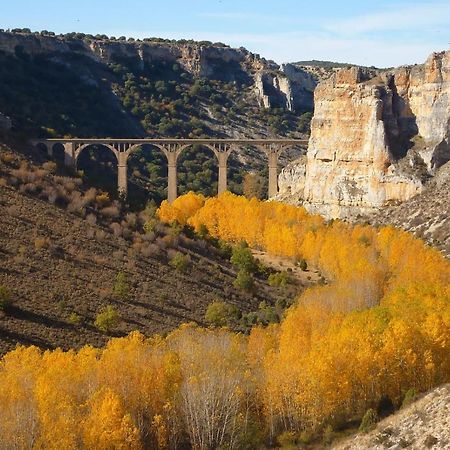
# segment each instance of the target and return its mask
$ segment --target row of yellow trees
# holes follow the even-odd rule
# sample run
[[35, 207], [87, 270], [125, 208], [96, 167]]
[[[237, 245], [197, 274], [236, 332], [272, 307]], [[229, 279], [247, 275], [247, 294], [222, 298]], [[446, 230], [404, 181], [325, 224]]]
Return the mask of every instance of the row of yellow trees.
[[327, 223], [299, 208], [278, 203], [249, 200], [226, 193], [210, 200], [190, 193], [170, 205], [164, 202], [159, 211], [161, 220], [189, 224], [199, 231], [233, 242], [245, 240], [251, 245], [276, 254], [305, 259], [326, 274], [329, 284], [308, 290], [289, 311], [281, 324], [254, 328], [248, 337], [222, 330], [209, 330], [184, 325], [165, 338], [145, 338], [136, 332], [125, 338], [111, 340], [105, 349], [85, 348], [77, 352], [48, 351], [43, 353], [34, 348], [21, 347], [3, 357], [0, 367], [0, 448], [93, 448], [97, 449], [174, 448], [255, 448], [274, 439], [285, 431], [312, 433], [359, 418], [385, 396], [398, 406], [409, 389], [421, 391], [450, 380], [450, 264], [438, 253], [410, 235], [395, 229], [352, 226], [339, 222]]

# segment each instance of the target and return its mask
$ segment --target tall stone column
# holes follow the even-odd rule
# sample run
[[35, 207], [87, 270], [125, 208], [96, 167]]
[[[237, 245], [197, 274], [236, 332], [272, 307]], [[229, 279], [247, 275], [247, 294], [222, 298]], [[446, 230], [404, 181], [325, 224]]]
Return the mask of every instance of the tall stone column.
[[168, 151], [166, 154], [168, 161], [168, 192], [167, 199], [170, 204], [177, 198], [177, 161], [178, 153], [175, 151]]
[[64, 165], [67, 167], [71, 168], [75, 168], [75, 147], [74, 143], [65, 143], [64, 146]]
[[118, 153], [118, 193], [121, 198], [126, 199], [128, 190], [127, 175], [127, 163], [128, 153], [124, 152], [120, 152], [122, 153]]
[[218, 152], [217, 155], [219, 163], [218, 184], [218, 195], [219, 195], [227, 190], [227, 161], [229, 154], [226, 152]]
[[272, 198], [277, 195], [278, 191], [278, 153], [275, 151], [269, 151], [268, 154], [269, 179], [268, 180], [268, 199]]

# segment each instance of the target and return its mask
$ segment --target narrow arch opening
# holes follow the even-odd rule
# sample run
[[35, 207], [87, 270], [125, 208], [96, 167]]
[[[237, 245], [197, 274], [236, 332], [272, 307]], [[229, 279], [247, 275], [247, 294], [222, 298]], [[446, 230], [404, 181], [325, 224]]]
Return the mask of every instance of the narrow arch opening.
[[48, 150], [46, 144], [42, 143], [37, 143], [36, 146], [35, 146], [39, 154], [46, 156], [48, 155]]
[[190, 191], [208, 196], [213, 196], [217, 195], [218, 185], [218, 161], [214, 153], [210, 148], [196, 144], [185, 149], [178, 158], [178, 194], [182, 195]]
[[241, 151], [240, 156], [244, 171], [242, 182], [242, 194], [248, 198], [256, 198], [262, 200], [268, 199], [268, 159], [265, 153], [258, 149], [253, 147], [247, 147]]
[[64, 167], [65, 153], [64, 145], [60, 143], [54, 143], [52, 147], [52, 159], [56, 162], [59, 167]]
[[235, 194], [239, 195], [243, 195], [243, 183], [247, 172], [246, 170], [245, 163], [240, 155], [235, 150], [228, 156], [227, 169], [228, 181], [227, 186], [227, 190]]
[[117, 158], [109, 147], [99, 144], [86, 146], [80, 153], [76, 162], [77, 170], [81, 171], [89, 184], [97, 188], [108, 192], [111, 198], [118, 198], [117, 185], [118, 170], [117, 167]]
[[163, 200], [167, 198], [167, 177], [168, 173], [167, 164], [167, 159], [163, 152], [157, 147], [149, 144], [143, 144], [130, 154], [128, 158], [128, 201], [131, 208], [143, 208], [149, 200], [153, 200], [156, 204], [160, 204]]

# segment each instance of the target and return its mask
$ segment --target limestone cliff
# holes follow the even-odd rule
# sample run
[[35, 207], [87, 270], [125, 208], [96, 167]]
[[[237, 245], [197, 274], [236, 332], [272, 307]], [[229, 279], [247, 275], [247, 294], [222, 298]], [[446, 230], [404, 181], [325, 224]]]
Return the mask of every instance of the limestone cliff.
[[284, 107], [292, 111], [307, 110], [312, 110], [314, 105], [314, 90], [317, 84], [314, 76], [310, 73], [291, 64], [283, 64], [281, 67], [281, 72], [269, 72], [263, 69], [256, 74], [255, 81], [255, 89], [258, 97], [261, 103], [265, 108], [276, 107]]
[[85, 55], [104, 63], [112, 63], [125, 59], [133, 59], [139, 62], [163, 62], [172, 64], [177, 63], [185, 70], [196, 77], [202, 77], [229, 82], [237, 82], [248, 85], [253, 85], [253, 91], [262, 108], [280, 107], [295, 111], [313, 110], [313, 92], [316, 84], [313, 76], [307, 72], [292, 65], [280, 66], [242, 48], [231, 48], [222, 44], [182, 41], [139, 40], [130, 42], [115, 40], [70, 38], [62, 36], [43, 36], [35, 34], [0, 32], [0, 51], [12, 54], [24, 53], [31, 55], [67, 53], [76, 53]]
[[280, 180], [280, 196], [287, 196], [285, 186], [289, 185], [297, 197], [309, 210], [331, 218], [349, 218], [374, 211], [389, 203], [402, 202], [422, 191], [425, 172], [430, 175], [450, 158], [449, 141], [450, 105], [449, 60], [450, 52], [434, 53], [423, 66], [405, 67], [389, 72], [383, 72], [355, 67], [338, 71], [327, 80], [319, 84], [315, 91], [315, 113], [312, 122], [304, 180], [298, 182], [299, 189], [288, 180], [289, 172], [295, 173], [292, 168], [281, 173]]

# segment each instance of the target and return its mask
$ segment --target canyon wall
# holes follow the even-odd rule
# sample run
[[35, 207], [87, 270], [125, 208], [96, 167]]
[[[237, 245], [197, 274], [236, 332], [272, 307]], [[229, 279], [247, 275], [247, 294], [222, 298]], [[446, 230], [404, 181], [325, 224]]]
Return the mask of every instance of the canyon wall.
[[275, 63], [250, 52], [244, 48], [231, 48], [222, 44], [211, 44], [183, 41], [128, 41], [70, 38], [62, 36], [45, 36], [34, 34], [0, 32], [0, 51], [18, 55], [22, 53], [30, 55], [74, 53], [81, 54], [107, 64], [117, 62], [124, 58], [133, 59], [141, 63], [162, 62], [172, 64], [176, 63], [195, 77], [203, 77], [253, 86], [253, 91], [261, 106], [265, 108], [279, 107], [294, 111], [310, 111], [313, 107], [313, 92], [316, 85], [315, 78], [306, 71], [288, 64], [280, 67]]
[[[290, 166], [280, 174], [280, 198], [301, 203], [311, 212], [319, 213], [329, 218], [353, 218], [361, 214], [371, 213], [390, 203], [402, 202], [422, 191], [425, 179], [433, 175], [434, 171], [450, 159], [449, 140], [450, 107], [449, 52], [432, 54], [424, 65], [400, 68], [392, 71], [379, 71], [360, 68], [342, 69], [317, 86], [314, 96], [315, 112], [312, 122], [306, 164], [300, 160], [298, 170]], [[299, 180], [299, 173], [304, 173], [304, 180]]]

